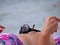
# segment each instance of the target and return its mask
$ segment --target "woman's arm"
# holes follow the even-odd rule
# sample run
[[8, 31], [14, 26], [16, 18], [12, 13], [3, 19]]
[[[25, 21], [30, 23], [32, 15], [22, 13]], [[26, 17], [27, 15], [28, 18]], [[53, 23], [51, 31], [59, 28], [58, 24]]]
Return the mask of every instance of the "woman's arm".
[[48, 37], [46, 36], [42, 36], [38, 39], [42, 41], [39, 41], [40, 44], [38, 45], [55, 45], [55, 42], [53, 37], [52, 36]]
[[41, 34], [39, 37], [38, 41], [38, 45], [50, 45], [50, 36], [44, 35]]
[[38, 45], [50, 45], [50, 36], [55, 32], [57, 32], [58, 26], [58, 22], [60, 22], [60, 19], [59, 19], [55, 17], [50, 17], [48, 18], [47, 18], [43, 27], [41, 33], [40, 37], [39, 35]]

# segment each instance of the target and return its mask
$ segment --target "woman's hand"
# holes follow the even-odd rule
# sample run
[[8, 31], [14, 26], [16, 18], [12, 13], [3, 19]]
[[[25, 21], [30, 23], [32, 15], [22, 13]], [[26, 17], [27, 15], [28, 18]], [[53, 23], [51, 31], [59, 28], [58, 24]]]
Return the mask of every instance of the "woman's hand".
[[45, 21], [45, 23], [42, 29], [42, 34], [45, 35], [49, 36], [55, 32], [57, 32], [58, 26], [58, 22], [60, 22], [60, 19], [56, 17], [48, 17]]

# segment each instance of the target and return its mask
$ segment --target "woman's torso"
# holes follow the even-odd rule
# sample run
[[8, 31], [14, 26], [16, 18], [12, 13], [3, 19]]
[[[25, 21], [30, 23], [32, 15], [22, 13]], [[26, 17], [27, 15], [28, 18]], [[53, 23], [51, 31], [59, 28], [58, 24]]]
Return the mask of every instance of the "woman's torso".
[[[3, 44], [5, 45], [7, 44], [8, 45], [15, 45], [13, 44], [18, 45], [38, 45], [38, 40], [40, 37], [41, 36], [40, 33], [36, 32], [37, 33], [27, 34], [20, 34], [16, 36], [17, 35], [11, 34], [3, 34], [1, 35], [0, 33], [0, 44], [4, 43]], [[50, 39], [50, 43], [52, 44], [49, 45], [53, 45], [57, 44], [55, 45], [60, 45], [59, 41], [60, 43], [60, 36], [56, 38], [55, 37], [56, 42], [55, 40], [56, 43], [54, 44], [54, 38], [51, 37]], [[16, 43], [15, 44], [15, 42], [16, 42]]]
[[[19, 34], [18, 37], [23, 41], [24, 45], [38, 45], [38, 41], [41, 35], [41, 33], [40, 32], [36, 32], [31, 35], [29, 34]], [[55, 42], [53, 37], [50, 37], [50, 45], [55, 45]]]
[[19, 33], [18, 38], [21, 39], [24, 44], [25, 45], [38, 45], [38, 43], [39, 33], [35, 32], [31, 34], [20, 34]]

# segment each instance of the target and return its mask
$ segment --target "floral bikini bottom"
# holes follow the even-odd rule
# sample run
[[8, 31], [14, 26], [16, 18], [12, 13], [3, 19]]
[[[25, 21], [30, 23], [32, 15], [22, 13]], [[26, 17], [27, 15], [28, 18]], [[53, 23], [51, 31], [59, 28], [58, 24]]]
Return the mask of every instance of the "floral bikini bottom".
[[54, 38], [55, 42], [56, 45], [60, 45], [60, 34], [59, 36], [55, 36]]
[[18, 39], [18, 37], [16, 35], [12, 34], [0, 34], [0, 45], [24, 45], [22, 41]]

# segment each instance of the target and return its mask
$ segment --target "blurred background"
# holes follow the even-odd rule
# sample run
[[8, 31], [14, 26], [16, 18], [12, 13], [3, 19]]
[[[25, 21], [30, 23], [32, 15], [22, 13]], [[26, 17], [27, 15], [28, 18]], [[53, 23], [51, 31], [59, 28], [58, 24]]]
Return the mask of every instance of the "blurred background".
[[[44, 25], [44, 20], [45, 22], [46, 17], [53, 16], [58, 16], [56, 17], [60, 18], [60, 0], [0, 0], [0, 25], [6, 26], [5, 27], [5, 28], [3, 32], [4, 33], [9, 33], [18, 34], [19, 31], [21, 26], [25, 24], [29, 24], [31, 28], [33, 24], [37, 25], [35, 27], [35, 29], [41, 30], [43, 25]], [[58, 32], [54, 35], [58, 35], [56, 34], [60, 35], [60, 23], [59, 25]]]

